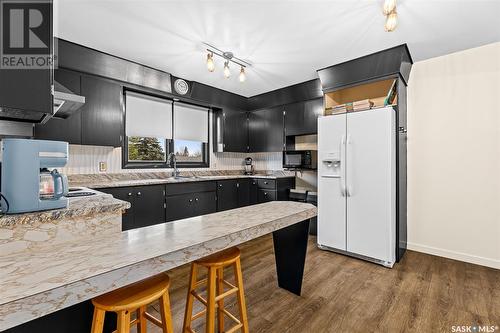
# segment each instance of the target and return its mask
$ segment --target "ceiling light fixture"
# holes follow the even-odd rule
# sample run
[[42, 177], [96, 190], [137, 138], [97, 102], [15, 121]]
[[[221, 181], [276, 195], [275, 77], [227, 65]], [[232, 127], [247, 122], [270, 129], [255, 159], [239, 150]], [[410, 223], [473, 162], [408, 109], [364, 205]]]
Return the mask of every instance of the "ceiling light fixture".
[[213, 72], [215, 69], [215, 63], [213, 59], [213, 54], [212, 52], [208, 52], [207, 57], [207, 68], [209, 72]]
[[245, 68], [252, 65], [248, 62], [234, 56], [232, 52], [227, 51], [223, 51], [207, 43], [203, 43], [207, 48], [207, 68], [209, 72], [214, 72], [215, 66], [214, 55], [220, 57], [224, 59], [224, 66], [223, 73], [225, 78], [229, 78], [231, 76], [231, 72], [229, 67], [229, 63], [231, 62], [239, 66], [240, 66], [239, 81], [243, 83], [246, 79], [246, 75]]
[[241, 66], [239, 77], [239, 81], [243, 83], [244, 81], [245, 83], [246, 77], [245, 71], [243, 66]]
[[386, 21], [384, 27], [386, 32], [391, 32], [395, 30], [397, 26], [398, 20], [396, 8], [396, 0], [385, 0], [383, 7], [383, 13], [386, 17]]
[[391, 32], [395, 30], [397, 26], [397, 13], [396, 11], [392, 11], [386, 18], [385, 29], [386, 32]]
[[229, 78], [231, 75], [231, 73], [229, 67], [229, 62], [227, 59], [224, 64], [224, 68], [223, 73], [225, 78]]
[[396, 0], [385, 0], [383, 7], [383, 14], [387, 16], [388, 15], [393, 11], [396, 9]]

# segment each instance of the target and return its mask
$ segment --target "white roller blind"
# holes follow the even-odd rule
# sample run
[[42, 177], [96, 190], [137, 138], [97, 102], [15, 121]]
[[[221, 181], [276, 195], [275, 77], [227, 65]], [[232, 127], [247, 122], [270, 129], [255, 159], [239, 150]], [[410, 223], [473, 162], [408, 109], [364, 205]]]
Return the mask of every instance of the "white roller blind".
[[157, 137], [171, 139], [172, 137], [172, 102], [166, 100], [132, 92], [126, 92], [126, 136], [151, 137]]
[[194, 141], [199, 141], [208, 143], [208, 114], [209, 110], [206, 108], [198, 107], [181, 103], [174, 103], [174, 140], [176, 139]]

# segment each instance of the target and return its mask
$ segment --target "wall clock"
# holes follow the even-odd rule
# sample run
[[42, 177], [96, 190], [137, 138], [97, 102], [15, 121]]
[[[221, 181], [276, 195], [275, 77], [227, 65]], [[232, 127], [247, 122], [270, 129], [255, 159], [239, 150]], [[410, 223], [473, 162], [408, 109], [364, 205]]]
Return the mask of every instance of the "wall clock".
[[181, 79], [176, 79], [174, 82], [174, 86], [175, 92], [179, 94], [180, 95], [185, 95], [188, 93], [189, 89], [189, 85], [185, 80]]

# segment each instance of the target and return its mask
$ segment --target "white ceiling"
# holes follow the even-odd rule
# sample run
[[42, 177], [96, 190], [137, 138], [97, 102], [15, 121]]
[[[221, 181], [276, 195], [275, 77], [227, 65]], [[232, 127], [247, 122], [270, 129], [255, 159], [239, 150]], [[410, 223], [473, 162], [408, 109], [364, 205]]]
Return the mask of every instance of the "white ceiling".
[[[398, 0], [399, 27], [392, 33], [383, 32], [384, 18], [381, 12], [382, 0], [292, 1], [242, 1], [98, 0], [55, 0], [56, 36], [154, 67], [184, 78], [207, 84], [248, 97], [297, 83], [316, 78], [316, 70], [406, 42], [415, 61], [421, 60], [494, 42], [500, 41], [500, 1], [418, 0]], [[240, 83], [237, 76], [239, 69], [233, 66], [231, 79], [223, 79], [221, 58], [216, 60], [216, 70], [213, 74], [207, 71], [205, 62], [206, 52], [201, 42], [207, 42], [221, 49], [230, 51], [254, 64], [247, 71], [247, 82]]]

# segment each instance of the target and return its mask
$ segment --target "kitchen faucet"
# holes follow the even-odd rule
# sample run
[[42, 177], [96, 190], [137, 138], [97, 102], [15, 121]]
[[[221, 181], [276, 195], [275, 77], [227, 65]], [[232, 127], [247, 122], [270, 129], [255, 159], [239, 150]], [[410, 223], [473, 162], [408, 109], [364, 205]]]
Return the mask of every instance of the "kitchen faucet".
[[172, 176], [176, 178], [179, 177], [179, 173], [180, 173], [177, 167], [176, 162], [176, 156], [174, 152], [170, 152], [168, 156], [167, 164], [172, 164], [173, 161], [173, 165], [174, 171], [172, 172]]

